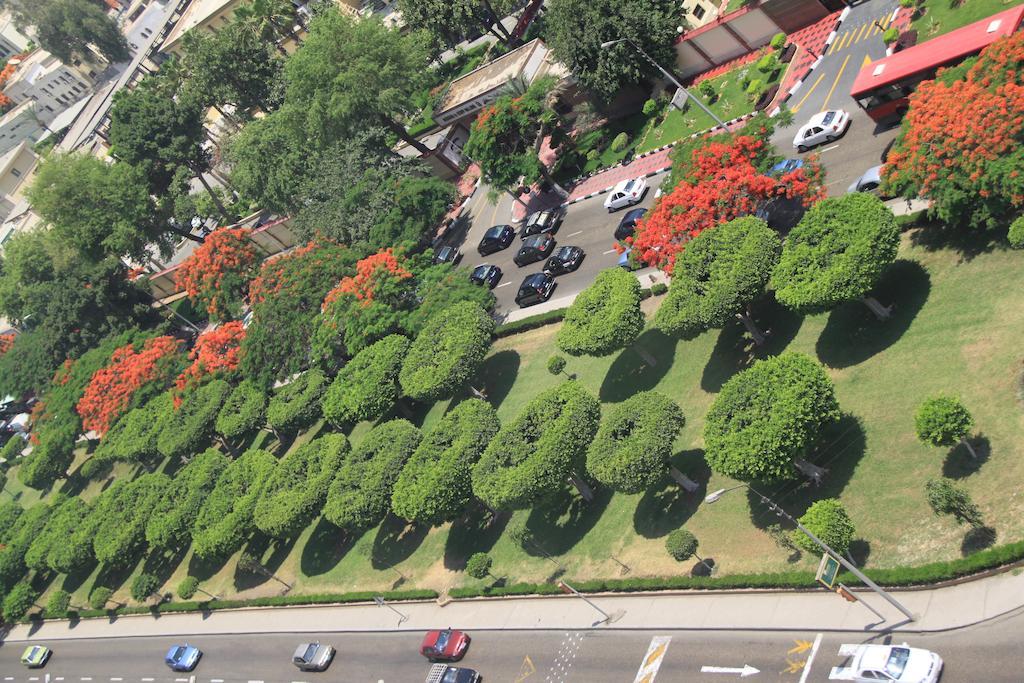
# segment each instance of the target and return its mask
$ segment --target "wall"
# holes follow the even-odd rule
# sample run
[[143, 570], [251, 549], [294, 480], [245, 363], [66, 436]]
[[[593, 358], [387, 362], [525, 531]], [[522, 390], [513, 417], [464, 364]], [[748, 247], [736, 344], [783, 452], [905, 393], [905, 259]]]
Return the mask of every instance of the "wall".
[[30, 100], [35, 101], [37, 117], [44, 123], [50, 123], [60, 113], [84, 97], [91, 93], [94, 82], [88, 70], [82, 70], [64, 65], [53, 56], [43, 52], [41, 56], [34, 54], [30, 56], [4, 89], [4, 93], [14, 102], [21, 103]]

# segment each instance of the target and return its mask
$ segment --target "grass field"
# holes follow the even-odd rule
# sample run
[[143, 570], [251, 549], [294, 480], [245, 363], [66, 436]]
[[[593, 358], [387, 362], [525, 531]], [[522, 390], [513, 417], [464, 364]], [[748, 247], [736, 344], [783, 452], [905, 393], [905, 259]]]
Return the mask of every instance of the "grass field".
[[946, 0], [923, 0], [924, 13], [913, 20], [911, 27], [918, 32], [918, 42], [922, 42], [982, 19], [1016, 5], [1020, 4], [1019, 0], [973, 0], [956, 4]]
[[[484, 550], [494, 557], [494, 573], [515, 581], [544, 581], [557, 571], [576, 579], [618, 577], [621, 561], [631, 568], [630, 576], [665, 575], [692, 571], [694, 562], [676, 563], [664, 551], [664, 536], [683, 524], [698, 536], [701, 556], [713, 558], [720, 575], [814, 567], [815, 558], [794, 556], [775, 544], [765, 528], [777, 520], [739, 490], [713, 506], [699, 505], [705, 493], [733, 483], [709, 472], [703, 458], [701, 434], [705, 412], [724, 381], [758, 357], [791, 348], [820, 359], [834, 380], [844, 418], [824, 435], [810, 459], [830, 469], [822, 488], [792, 484], [767, 490], [795, 515], [819, 497], [839, 496], [858, 527], [853, 556], [870, 567], [891, 567], [959, 557], [966, 533], [949, 518], [935, 518], [924, 501], [923, 483], [941, 475], [957, 478], [969, 489], [1001, 543], [1024, 538], [1024, 454], [1020, 392], [1024, 312], [1018, 301], [1024, 278], [1020, 253], [970, 242], [968, 252], [945, 244], [940, 231], [913, 229], [906, 234], [899, 259], [876, 291], [879, 300], [896, 305], [892, 320], [879, 324], [860, 303], [850, 303], [825, 314], [799, 318], [767, 298], [755, 305], [755, 319], [772, 333], [765, 349], [751, 350], [739, 324], [680, 343], [648, 330], [633, 347], [609, 357], [570, 359], [567, 369], [607, 405], [640, 390], [656, 388], [680, 402], [688, 421], [678, 440], [675, 464], [701, 485], [697, 494], [685, 494], [670, 480], [640, 495], [621, 495], [598, 490], [595, 500], [587, 505], [570, 489], [533, 510], [521, 511], [540, 546], [525, 553], [504, 535], [509, 515], [490, 523], [484, 510], [474, 509], [453, 524], [432, 528], [409, 526], [393, 518], [358, 538], [348, 538], [326, 522], [317, 522], [291, 543], [273, 543], [256, 537], [247, 547], [297, 593], [418, 587], [442, 589], [477, 583], [460, 571], [470, 553]], [[503, 420], [511, 419], [535, 394], [562, 381], [546, 370], [558, 325], [497, 340], [479, 379]], [[99, 567], [85, 576], [61, 577], [54, 583], [74, 592], [73, 604], [83, 604], [94, 582], [123, 586], [118, 594], [124, 599], [132, 575], [145, 569], [165, 578], [168, 592], [188, 573], [201, 578], [203, 590], [221, 596], [262, 596], [282, 591], [283, 583], [236, 570], [237, 556], [210, 566], [185, 555], [149, 558], [118, 576]], [[971, 462], [962, 449], [933, 449], [916, 442], [912, 414], [923, 397], [938, 391], [959, 394], [974, 414], [982, 462]], [[442, 402], [409, 416], [428, 429], [450, 406]], [[350, 436], [357, 443], [371, 426], [361, 423]], [[274, 447], [273, 438], [262, 432], [254, 445]], [[288, 447], [292, 449], [321, 430], [319, 424]], [[91, 483], [82, 494], [97, 495], [104, 484]], [[644, 363], [636, 348], [657, 360], [653, 367]], [[644, 302], [650, 315], [659, 300]], [[15, 476], [7, 489], [19, 495]], [[561, 571], [541, 553], [553, 555]]]

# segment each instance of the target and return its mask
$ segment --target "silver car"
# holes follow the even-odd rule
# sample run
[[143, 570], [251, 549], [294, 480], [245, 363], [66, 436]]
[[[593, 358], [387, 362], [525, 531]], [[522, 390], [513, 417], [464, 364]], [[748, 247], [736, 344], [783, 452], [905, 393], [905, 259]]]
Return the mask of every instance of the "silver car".
[[862, 192], [866, 192], [878, 194], [881, 183], [881, 173], [884, 165], [877, 165], [864, 172], [854, 183], [850, 185], [847, 191], [849, 193]]
[[298, 646], [293, 656], [293, 662], [300, 670], [307, 671], [323, 671], [327, 669], [331, 662], [335, 653], [335, 649], [331, 646], [314, 642], [312, 643], [303, 643]]

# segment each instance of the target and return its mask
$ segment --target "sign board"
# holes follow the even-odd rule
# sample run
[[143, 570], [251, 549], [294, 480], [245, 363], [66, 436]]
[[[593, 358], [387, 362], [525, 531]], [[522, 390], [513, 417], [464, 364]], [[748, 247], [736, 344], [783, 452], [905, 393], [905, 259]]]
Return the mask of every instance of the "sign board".
[[681, 88], [677, 88], [669, 105], [681, 111], [685, 111], [689, 96], [688, 92]]
[[824, 553], [818, 568], [815, 579], [825, 587], [830, 590], [834, 589], [840, 568], [840, 563], [835, 558], [828, 554]]

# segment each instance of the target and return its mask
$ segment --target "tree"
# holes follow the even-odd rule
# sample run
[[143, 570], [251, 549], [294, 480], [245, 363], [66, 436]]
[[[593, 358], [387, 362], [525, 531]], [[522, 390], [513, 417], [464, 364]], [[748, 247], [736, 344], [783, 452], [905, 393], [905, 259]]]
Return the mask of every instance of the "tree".
[[287, 53], [278, 43], [294, 35], [294, 26], [305, 21], [295, 5], [288, 0], [253, 0], [236, 8], [233, 18], [234, 22], [248, 30], [265, 42], [277, 44], [278, 50], [284, 57]]
[[145, 527], [145, 538], [152, 551], [163, 551], [181, 548], [189, 542], [192, 528], [201, 508], [214, 489], [221, 475], [229, 465], [229, 460], [216, 449], [208, 449], [194, 457], [180, 470], [176, 473], [172, 481], [153, 503], [152, 512]]
[[141, 573], [134, 578], [131, 585], [131, 595], [134, 600], [141, 603], [145, 603], [155, 596], [157, 591], [162, 583], [157, 577], [152, 574], [146, 573]]
[[328, 421], [337, 428], [345, 428], [363, 420], [376, 421], [392, 408], [398, 397], [397, 378], [410, 343], [408, 339], [400, 335], [390, 335], [359, 352], [355, 357], [344, 366], [325, 393], [323, 400], [323, 412]]
[[559, 355], [552, 355], [547, 362], [547, 370], [553, 375], [558, 375], [563, 373], [566, 366], [566, 359]]
[[77, 497], [67, 497], [54, 503], [52, 512], [41, 531], [32, 541], [25, 553], [24, 559], [27, 566], [41, 572], [52, 571], [66, 574], [85, 568], [94, 559], [91, 539], [76, 538], [75, 533], [84, 522], [90, 511], [89, 505]]
[[677, 480], [683, 476], [669, 464], [675, 441], [685, 422], [684, 415], [676, 402], [652, 390], [635, 394], [612, 408], [601, 424], [586, 456], [586, 469], [594, 479], [616, 490], [631, 494], [640, 492], [657, 484], [671, 468]]
[[267, 410], [267, 420], [271, 428], [278, 432], [293, 433], [311, 425], [321, 413], [321, 398], [327, 387], [327, 381], [323, 373], [315, 368], [302, 374], [290, 383], [281, 388], [271, 397]]
[[44, 529], [52, 510], [50, 506], [43, 503], [37, 503], [20, 514], [13, 528], [7, 531], [5, 541], [0, 550], [0, 594], [8, 590], [23, 577], [26, 571], [25, 555], [35, 537]]
[[451, 395], [475, 374], [482, 362], [490, 345], [494, 327], [494, 320], [474, 302], [466, 301], [454, 305], [440, 312], [430, 319], [411, 345], [399, 375], [399, 382], [404, 393], [414, 400], [429, 401]]
[[586, 452], [597, 431], [600, 418], [600, 403], [575, 381], [568, 381], [555, 388], [541, 393], [528, 403], [514, 420], [504, 425], [488, 446], [472, 470], [472, 485], [474, 494], [495, 511], [529, 507], [536, 500], [559, 491], [568, 478], [589, 499], [589, 490], [579, 476], [583, 471]]
[[63, 618], [68, 616], [70, 604], [71, 596], [67, 591], [59, 589], [52, 592], [48, 600], [44, 611], [47, 617], [58, 618]]
[[683, 528], [671, 531], [668, 535], [665, 543], [667, 552], [674, 559], [681, 562], [689, 559], [695, 555], [698, 548], [698, 539], [689, 531]]
[[122, 481], [116, 482], [100, 496], [89, 515], [99, 522], [95, 529], [93, 547], [96, 558], [99, 562], [118, 567], [132, 566], [145, 541], [145, 531], [151, 512], [162, 494], [171, 484], [171, 478], [161, 473], [149, 473], [129, 482]]
[[837, 198], [828, 198], [813, 206], [786, 239], [779, 262], [772, 275], [771, 282], [776, 291], [776, 298], [784, 305], [799, 312], [814, 312], [830, 309], [844, 301], [861, 299], [879, 319], [886, 319], [892, 312], [869, 295], [883, 272], [895, 259], [899, 248], [900, 236], [892, 211], [876, 197], [867, 193], [853, 193]]
[[466, 272], [449, 264], [430, 265], [421, 269], [414, 264], [413, 269], [416, 288], [414, 298], [417, 303], [408, 313], [402, 324], [407, 335], [414, 336], [419, 334], [431, 318], [454, 305], [461, 302], [473, 302], [487, 312], [492, 312], [496, 298], [487, 288], [476, 285], [466, 277]]
[[256, 385], [248, 380], [244, 380], [228, 396], [217, 417], [215, 424], [215, 431], [225, 439], [231, 441], [238, 439], [258, 428], [265, 423], [265, 415], [268, 399], [267, 395]]
[[1024, 248], [1024, 216], [1020, 216], [1011, 223], [1008, 229], [1007, 240], [1011, 247], [1015, 249], [1020, 249]]
[[277, 459], [269, 452], [253, 448], [228, 465], [218, 478], [213, 489], [204, 501], [192, 529], [194, 553], [201, 558], [223, 558], [238, 550], [243, 544], [254, 528], [253, 513], [256, 505], [263, 493], [265, 485], [277, 465]]
[[925, 483], [925, 494], [929, 505], [936, 515], [951, 515], [960, 524], [967, 524], [974, 528], [983, 528], [983, 520], [979, 509], [965, 489], [948, 478], [930, 479]]
[[197, 578], [193, 576], [186, 576], [179, 584], [176, 591], [179, 598], [183, 600], [190, 600], [198, 590], [199, 582]]
[[440, 46], [453, 48], [468, 37], [480, 32], [489, 33], [500, 42], [509, 46], [514, 42], [512, 36], [501, 24], [501, 20], [515, 9], [515, 4], [506, 0], [420, 0], [399, 0], [399, 10], [408, 25], [418, 27], [428, 32]]
[[39, 596], [39, 592], [33, 588], [29, 581], [23, 580], [14, 585], [3, 599], [2, 609], [4, 621], [11, 623], [18, 622], [34, 605]]
[[622, 42], [607, 48], [601, 48], [603, 42], [626, 38], [632, 40], [659, 64], [674, 65], [677, 58], [673, 47], [678, 36], [677, 30], [680, 20], [678, 5], [668, 0], [630, 0], [624, 2], [577, 0], [553, 0], [545, 13], [546, 38], [559, 62], [564, 63], [586, 89], [596, 93], [606, 101], [611, 101], [622, 88], [652, 77], [660, 78], [629, 43]]
[[187, 294], [192, 303], [205, 309], [213, 320], [231, 320], [240, 317], [249, 282], [256, 274], [262, 259], [250, 237], [250, 231], [245, 228], [220, 228], [210, 234], [202, 245], [193, 250], [176, 270], [176, 282]]
[[181, 405], [171, 408], [161, 421], [161, 428], [156, 440], [156, 447], [160, 454], [170, 458], [188, 457], [198, 452], [201, 446], [209, 441], [214, 428], [214, 423], [222, 406], [232, 389], [228, 381], [217, 379], [187, 392], [182, 399]]
[[471, 577], [477, 579], [482, 579], [489, 576], [492, 576], [490, 571], [492, 566], [493, 561], [490, 556], [482, 552], [478, 552], [470, 556], [467, 561], [466, 568], [466, 573]]
[[970, 413], [960, 400], [951, 396], [938, 395], [928, 398], [919, 406], [915, 419], [916, 434], [919, 440], [926, 444], [937, 447], [946, 447], [961, 444], [965, 446], [972, 458], [977, 458], [977, 454], [967, 438], [975, 424]]
[[782, 245], [778, 234], [757, 217], [737, 218], [705, 232], [688, 243], [685, 250], [677, 257], [668, 296], [657, 311], [655, 325], [669, 335], [691, 338], [711, 328], [723, 328], [731, 319], [740, 318], [758, 345], [764, 343], [764, 335], [758, 330], [751, 317], [750, 304], [763, 294], [772, 270], [778, 262]]
[[500, 426], [495, 410], [487, 403], [478, 399], [469, 399], [460, 403], [443, 417], [425, 436], [402, 470], [391, 494], [391, 503], [395, 514], [408, 520], [434, 525], [453, 520], [461, 514], [472, 497], [472, 468], [498, 431]]
[[585, 355], [600, 356], [608, 355], [633, 343], [644, 327], [644, 316], [640, 308], [640, 284], [633, 274], [620, 268], [602, 270], [590, 286], [578, 295], [566, 312], [562, 326], [555, 341], [562, 351], [575, 356]]
[[840, 415], [833, 384], [819, 363], [802, 354], [787, 352], [778, 356], [760, 360], [727, 381], [714, 401], [705, 419], [704, 434], [706, 459], [713, 472], [745, 481], [772, 481], [790, 479], [795, 475], [794, 463], [804, 455], [823, 428], [837, 421]]
[[1024, 209], [1024, 179], [1018, 171], [1024, 164], [1024, 121], [1019, 117], [1024, 108], [1020, 87], [1024, 82], [1021, 66], [1024, 62], [1024, 36], [1015, 34], [998, 40], [985, 49], [969, 66], [950, 70], [938, 78], [923, 83], [911, 93], [908, 113], [904, 116], [902, 129], [883, 169], [884, 185], [889, 192], [909, 197], [917, 196], [931, 200], [933, 213], [943, 223], [980, 228], [1003, 226]]
[[225, 156], [230, 164], [232, 185], [248, 200], [268, 210], [287, 215], [301, 208], [296, 199], [300, 185], [307, 176], [318, 157], [311, 149], [305, 133], [307, 112], [302, 107], [285, 102], [282, 107], [264, 117], [249, 122], [225, 143]]
[[180, 405], [180, 396], [185, 392], [211, 380], [235, 380], [241, 359], [241, 344], [246, 334], [245, 325], [239, 321], [232, 321], [218, 326], [199, 335], [189, 355], [190, 364], [176, 379], [174, 385], [175, 405]]
[[103, 436], [99, 445], [81, 469], [80, 474], [88, 478], [94, 478], [104, 474], [115, 461], [139, 463], [151, 458], [158, 453], [158, 438], [174, 409], [172, 396], [167, 391], [122, 415]]
[[74, 459], [74, 446], [78, 431], [76, 425], [70, 424], [46, 429], [44, 438], [41, 437], [39, 444], [35, 446], [32, 453], [21, 461], [18, 473], [19, 480], [27, 486], [41, 491], [50, 488], [57, 480], [67, 477], [67, 471]]
[[354, 535], [379, 524], [390, 509], [393, 488], [406, 462], [420, 443], [423, 434], [407, 420], [397, 419], [378, 425], [365, 436], [362, 441], [344, 460], [328, 489], [324, 517], [330, 522]]
[[[811, 505], [799, 519], [800, 523], [823, 542], [838, 553], [847, 554], [855, 533], [855, 527], [847, 512], [838, 499], [830, 498], [817, 501]], [[792, 542], [798, 547], [808, 553], [819, 553], [821, 548], [799, 529], [791, 531]]]
[[65, 63], [70, 64], [76, 57], [86, 59], [93, 58], [89, 45], [94, 46], [109, 62], [122, 62], [131, 58], [128, 45], [116, 22], [99, 6], [86, 0], [50, 0], [40, 3], [34, 3], [23, 0], [16, 0], [8, 5], [14, 15], [16, 23], [23, 29], [34, 28], [34, 35], [40, 46]]
[[90, 593], [89, 599], [90, 607], [96, 610], [101, 610], [105, 609], [107, 604], [111, 599], [114, 591], [108, 587], [100, 586], [95, 586]]
[[424, 86], [429, 59], [426, 36], [418, 32], [406, 33], [386, 28], [378, 18], [363, 20], [348, 16], [334, 7], [319, 13], [310, 24], [308, 33], [302, 45], [288, 60], [285, 68], [287, 101], [308, 111], [308, 133], [318, 142], [340, 139], [368, 126], [383, 126], [422, 153], [429, 151], [409, 134], [395, 118], [407, 113], [412, 96]]
[[283, 539], [294, 537], [316, 517], [323, 506], [331, 482], [349, 451], [349, 442], [343, 434], [329, 434], [305, 444], [283, 458], [269, 477], [254, 510], [253, 520], [257, 529], [270, 536]]

